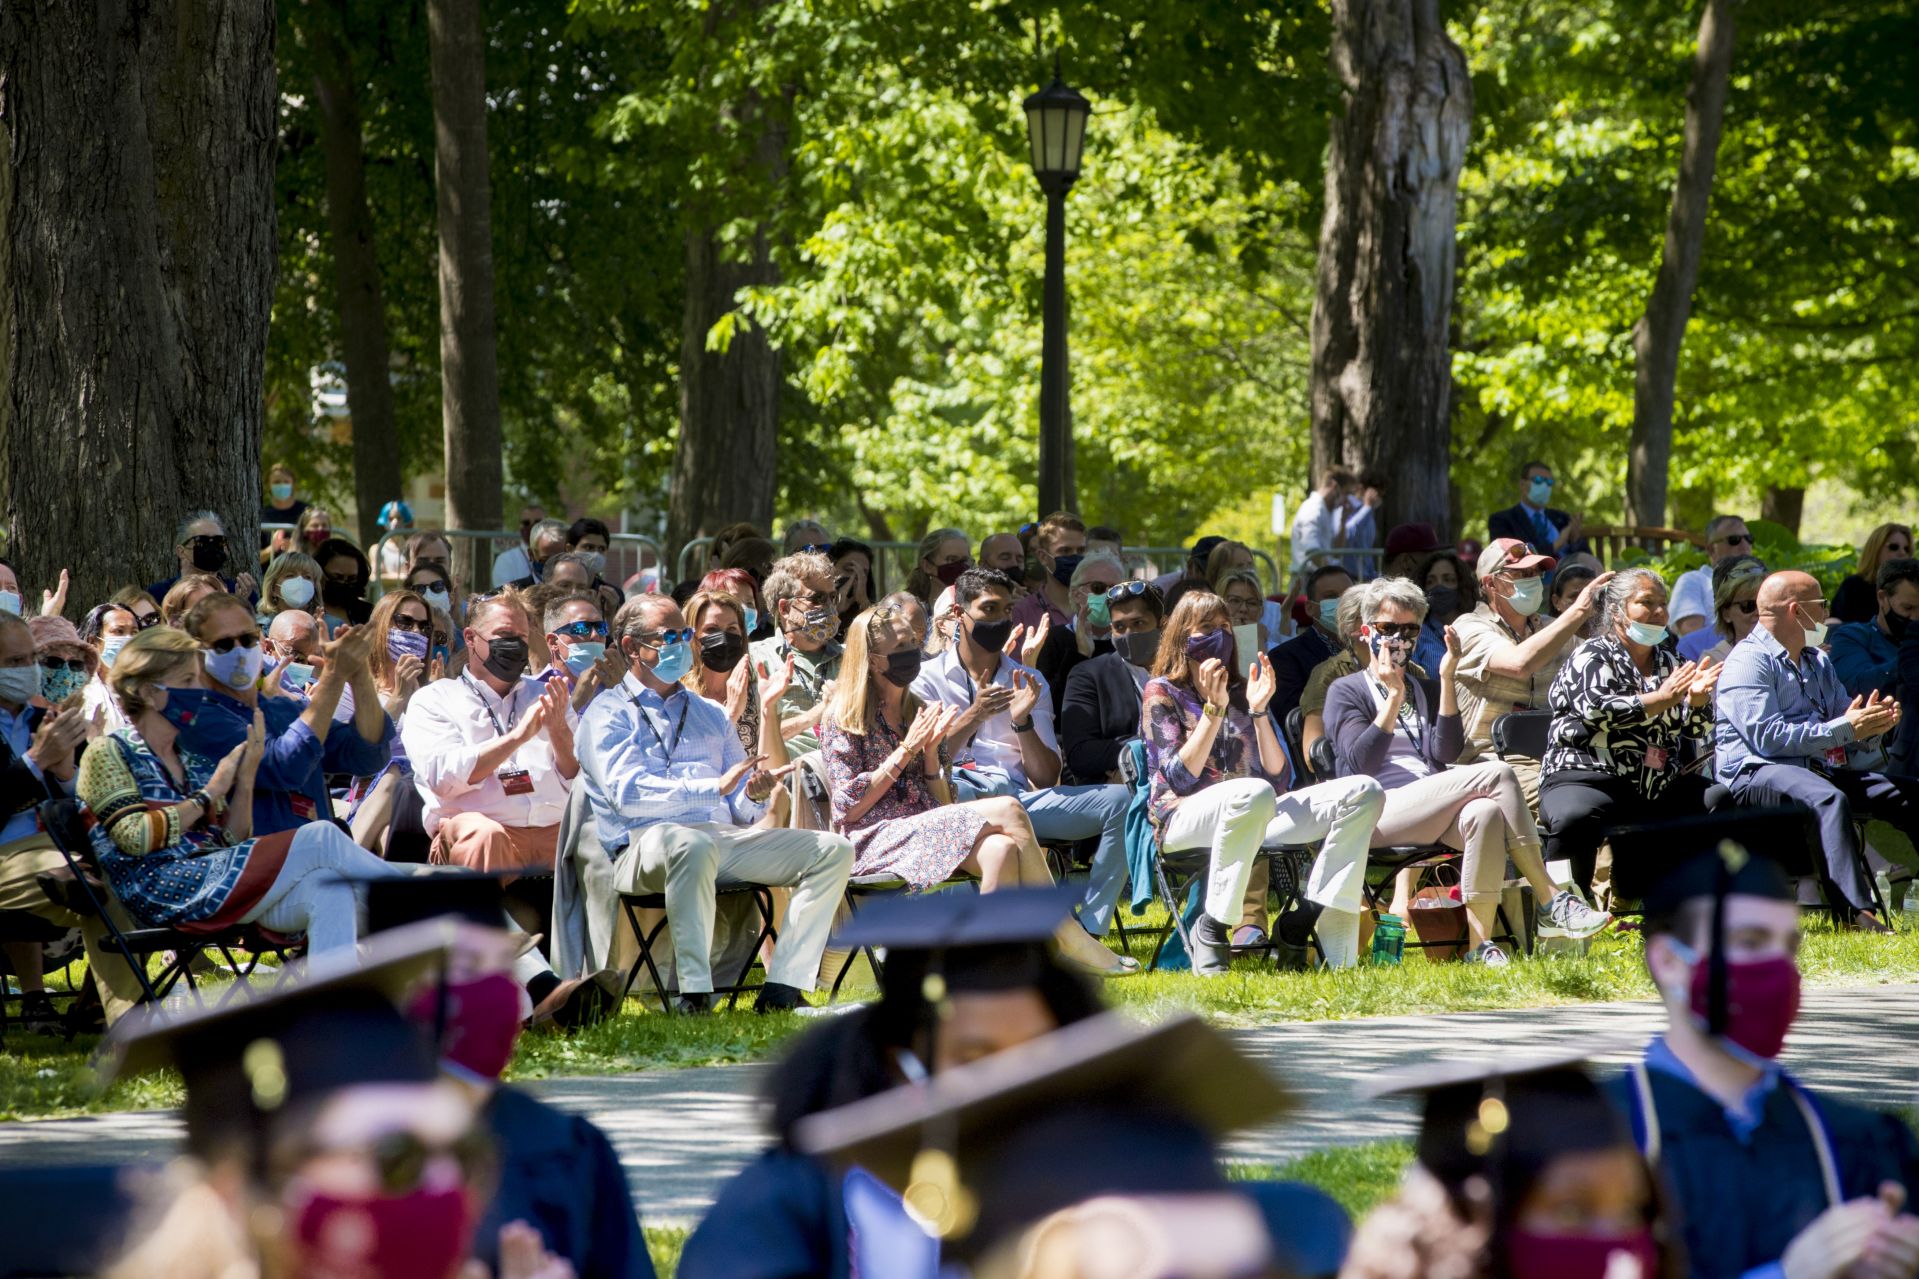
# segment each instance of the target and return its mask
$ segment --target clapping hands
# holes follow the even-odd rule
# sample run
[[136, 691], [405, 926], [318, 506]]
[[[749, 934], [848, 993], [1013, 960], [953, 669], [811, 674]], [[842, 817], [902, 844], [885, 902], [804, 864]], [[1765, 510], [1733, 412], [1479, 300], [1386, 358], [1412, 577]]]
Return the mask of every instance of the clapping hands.
[[1261, 653], [1256, 656], [1247, 686], [1248, 709], [1255, 715], [1265, 713], [1276, 691], [1276, 677], [1266, 654]]
[[1846, 719], [1852, 725], [1856, 739], [1863, 741], [1886, 733], [1898, 724], [1900, 717], [1899, 704], [1891, 698], [1883, 698], [1875, 689], [1868, 698], [1855, 697], [1847, 708]]

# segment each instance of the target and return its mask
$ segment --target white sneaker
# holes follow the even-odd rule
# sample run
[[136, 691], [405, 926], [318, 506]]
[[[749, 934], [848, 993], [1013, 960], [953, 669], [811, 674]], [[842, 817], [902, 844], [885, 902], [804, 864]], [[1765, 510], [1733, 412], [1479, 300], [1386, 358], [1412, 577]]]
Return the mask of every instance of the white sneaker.
[[1536, 909], [1535, 926], [1538, 937], [1584, 939], [1602, 931], [1613, 921], [1610, 913], [1594, 910], [1569, 889], [1561, 889], [1551, 900]]
[[1464, 962], [1470, 964], [1478, 964], [1490, 967], [1504, 967], [1509, 965], [1511, 961], [1504, 951], [1494, 942], [1488, 941], [1469, 951], [1462, 957]]

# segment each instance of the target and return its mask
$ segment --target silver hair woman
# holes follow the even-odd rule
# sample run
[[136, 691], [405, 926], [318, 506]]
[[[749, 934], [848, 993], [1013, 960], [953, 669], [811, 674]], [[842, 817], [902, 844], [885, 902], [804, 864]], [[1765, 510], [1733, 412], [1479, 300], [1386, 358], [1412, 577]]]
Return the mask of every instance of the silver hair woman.
[[1069, 604], [1076, 618], [1074, 630], [1077, 647], [1082, 657], [1091, 657], [1096, 640], [1108, 638], [1110, 631], [1110, 615], [1106, 599], [1106, 592], [1129, 577], [1120, 556], [1108, 551], [1088, 551], [1070, 577]]

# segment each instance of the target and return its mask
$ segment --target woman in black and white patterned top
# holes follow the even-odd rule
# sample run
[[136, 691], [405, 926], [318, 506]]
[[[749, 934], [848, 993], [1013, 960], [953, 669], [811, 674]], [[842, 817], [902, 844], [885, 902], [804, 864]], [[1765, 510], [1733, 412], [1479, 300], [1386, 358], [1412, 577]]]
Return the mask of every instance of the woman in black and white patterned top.
[[1563, 665], [1550, 689], [1551, 739], [1542, 765], [1541, 816], [1547, 829], [1546, 858], [1570, 858], [1577, 881], [1590, 888], [1598, 847], [1611, 827], [1699, 813], [1728, 801], [1727, 791], [1703, 776], [1682, 771], [1684, 742], [1710, 743], [1713, 727], [1712, 693], [1721, 669], [1709, 658], [1681, 664], [1663, 644], [1667, 636], [1667, 591], [1660, 576], [1640, 567], [1619, 572], [1603, 589], [1600, 634], [1581, 645]]

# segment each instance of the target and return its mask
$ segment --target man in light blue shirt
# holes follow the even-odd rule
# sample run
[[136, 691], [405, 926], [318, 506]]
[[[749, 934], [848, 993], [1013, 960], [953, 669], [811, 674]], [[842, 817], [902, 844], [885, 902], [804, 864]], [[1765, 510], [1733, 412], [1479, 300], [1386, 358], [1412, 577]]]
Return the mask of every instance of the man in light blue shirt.
[[1872, 899], [1853, 823], [1855, 814], [1887, 820], [1910, 838], [1919, 832], [1919, 781], [1856, 769], [1851, 758], [1861, 747], [1893, 729], [1900, 720], [1898, 704], [1875, 694], [1850, 699], [1831, 660], [1820, 649], [1827, 632], [1827, 610], [1817, 580], [1802, 572], [1784, 571], [1769, 575], [1759, 587], [1757, 626], [1729, 655], [1717, 685], [1714, 772], [1741, 805], [1802, 804], [1815, 812], [1827, 861], [1826, 877], [1857, 913], [1858, 926], [1872, 932], [1890, 929], [1869, 910]]
[[692, 633], [671, 597], [648, 594], [627, 602], [613, 619], [610, 636], [631, 666], [622, 683], [597, 695], [583, 713], [575, 737], [580, 773], [601, 844], [615, 862], [614, 884], [623, 894], [663, 893], [673, 933], [680, 997], [689, 1011], [707, 1011], [713, 986], [710, 957], [718, 883], [739, 881], [794, 889], [757, 1007], [760, 1011], [798, 1007], [814, 984], [827, 939], [854, 860], [851, 842], [830, 832], [752, 827], [766, 812], [766, 801], [784, 770], [762, 770], [763, 757], [748, 757], [722, 707], [687, 690], [678, 682], [692, 663]]

